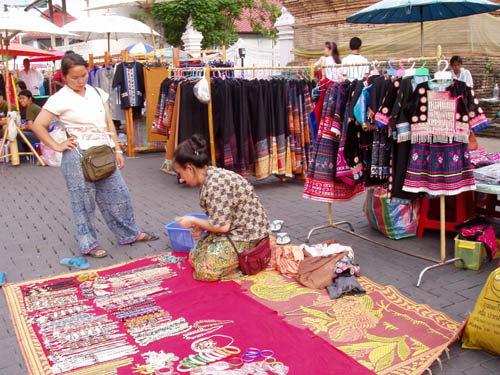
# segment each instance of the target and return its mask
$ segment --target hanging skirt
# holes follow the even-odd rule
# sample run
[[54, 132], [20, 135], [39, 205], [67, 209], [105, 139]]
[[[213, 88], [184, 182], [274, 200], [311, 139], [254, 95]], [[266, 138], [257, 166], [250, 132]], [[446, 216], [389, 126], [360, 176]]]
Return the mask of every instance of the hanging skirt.
[[433, 195], [456, 195], [462, 192], [476, 189], [472, 166], [471, 165], [468, 150], [468, 144], [458, 142], [457, 143], [447, 144], [435, 143], [433, 144], [421, 143], [412, 144], [411, 149], [406, 176], [404, 183], [403, 190], [414, 193], [423, 192]]
[[[229, 240], [219, 240], [214, 233], [208, 233], [199, 239], [195, 245], [191, 250], [189, 256], [189, 262], [194, 269], [193, 278], [197, 280], [206, 281], [228, 280], [236, 278], [243, 275], [240, 269], [237, 255], [234, 248]], [[255, 240], [253, 241], [233, 241], [239, 253], [254, 248], [261, 240]]]

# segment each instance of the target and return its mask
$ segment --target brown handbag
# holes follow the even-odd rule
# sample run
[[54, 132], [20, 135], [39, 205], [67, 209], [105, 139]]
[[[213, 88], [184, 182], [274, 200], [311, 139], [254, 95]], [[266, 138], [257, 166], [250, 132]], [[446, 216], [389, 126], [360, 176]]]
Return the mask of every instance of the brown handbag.
[[298, 269], [297, 280], [304, 286], [315, 289], [322, 289], [331, 284], [335, 273], [335, 269], [337, 262], [341, 260], [344, 256], [348, 254], [347, 252], [336, 254], [325, 257], [319, 257], [307, 256], [310, 254], [305, 251], [305, 257], [299, 265]]
[[[95, 182], [109, 177], [115, 172], [116, 168], [115, 156], [112, 148], [108, 145], [92, 146], [83, 152], [80, 156], [82, 167], [82, 169], [85, 179], [90, 182]], [[104, 102], [101, 95], [97, 89], [93, 87], [99, 96], [104, 107]]]
[[237, 249], [234, 243], [228, 234], [226, 234], [229, 241], [233, 247], [238, 257], [240, 267], [242, 271], [245, 275], [253, 275], [258, 273], [266, 268], [270, 261], [271, 257], [271, 246], [269, 236], [259, 242], [254, 248], [246, 250], [242, 254], [238, 253]]

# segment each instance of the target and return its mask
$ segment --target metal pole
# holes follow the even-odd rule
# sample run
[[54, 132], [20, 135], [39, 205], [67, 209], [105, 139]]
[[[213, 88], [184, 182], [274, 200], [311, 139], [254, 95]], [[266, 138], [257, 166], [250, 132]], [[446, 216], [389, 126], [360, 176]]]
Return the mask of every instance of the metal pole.
[[211, 77], [210, 79], [211, 72], [210, 74], [211, 69], [209, 64], [206, 64], [206, 78], [208, 86], [208, 90], [210, 95], [210, 99], [208, 105], [208, 114], [209, 126], [210, 148], [212, 165], [216, 167], [216, 161], [215, 148], [214, 140], [213, 117], [212, 100], [211, 89]]
[[421, 7], [419, 8], [420, 12], [420, 22], [421, 40], [421, 56], [424, 56], [424, 37], [423, 12], [423, 7]]

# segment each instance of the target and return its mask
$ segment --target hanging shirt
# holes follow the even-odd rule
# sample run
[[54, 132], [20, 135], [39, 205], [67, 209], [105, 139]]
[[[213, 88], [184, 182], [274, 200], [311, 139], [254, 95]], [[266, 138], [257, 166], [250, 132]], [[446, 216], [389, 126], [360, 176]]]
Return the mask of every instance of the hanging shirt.
[[464, 143], [468, 142], [470, 130], [477, 132], [488, 125], [487, 119], [483, 109], [479, 107], [479, 100], [475, 96], [474, 91], [462, 81], [450, 80], [448, 82], [438, 83], [431, 81], [419, 84], [412, 95], [410, 100], [411, 104], [408, 109], [408, 118], [410, 118], [411, 132], [411, 143], [450, 143], [454, 141]]
[[[345, 78], [351, 81], [354, 80], [361, 80], [365, 78], [369, 71], [369, 67], [368, 64], [364, 66], [352, 66], [343, 68], [343, 74]], [[368, 63], [368, 60], [360, 54], [350, 54], [342, 59], [342, 64], [349, 64]]]
[[471, 87], [473, 87], [473, 80], [470, 71], [466, 69], [462, 68], [461, 67], [460, 74], [457, 78], [457, 76], [453, 70], [451, 70], [452, 76], [452, 78], [462, 81], [469, 85]]
[[342, 77], [340, 68], [335, 67], [332, 65], [336, 64], [332, 56], [326, 56], [328, 57], [322, 56], [323, 62], [323, 66], [325, 66], [323, 70], [325, 77], [331, 81], [335, 82], [339, 82], [341, 78]]
[[145, 85], [144, 81], [143, 64], [136, 62], [130, 63], [121, 63], [117, 66], [112, 86], [115, 87], [119, 86], [121, 102], [121, 108], [125, 109], [133, 107], [143, 108], [145, 99]]
[[33, 96], [37, 96], [40, 95], [40, 88], [43, 84], [43, 77], [41, 73], [31, 67], [27, 72], [24, 70], [20, 71], [19, 78], [25, 82], [28, 90], [30, 90]]
[[[108, 100], [108, 95], [103, 90], [86, 85], [86, 91], [84, 96], [79, 95], [66, 85], [48, 99], [43, 108], [48, 111], [57, 116], [64, 126], [66, 130], [77, 138], [80, 149], [85, 150], [94, 146], [104, 145], [115, 146], [108, 133], [105, 111], [103, 103]], [[99, 90], [99, 93], [95, 90]]]

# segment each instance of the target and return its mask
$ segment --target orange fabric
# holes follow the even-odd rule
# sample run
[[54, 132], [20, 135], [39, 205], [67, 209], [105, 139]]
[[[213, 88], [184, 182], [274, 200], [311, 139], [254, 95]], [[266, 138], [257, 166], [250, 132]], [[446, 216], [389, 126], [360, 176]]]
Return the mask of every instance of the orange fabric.
[[272, 246], [273, 250], [270, 263], [274, 269], [282, 274], [294, 277], [296, 278], [300, 262], [304, 259], [304, 254], [300, 246], [292, 245], [285, 245], [283, 246]]

